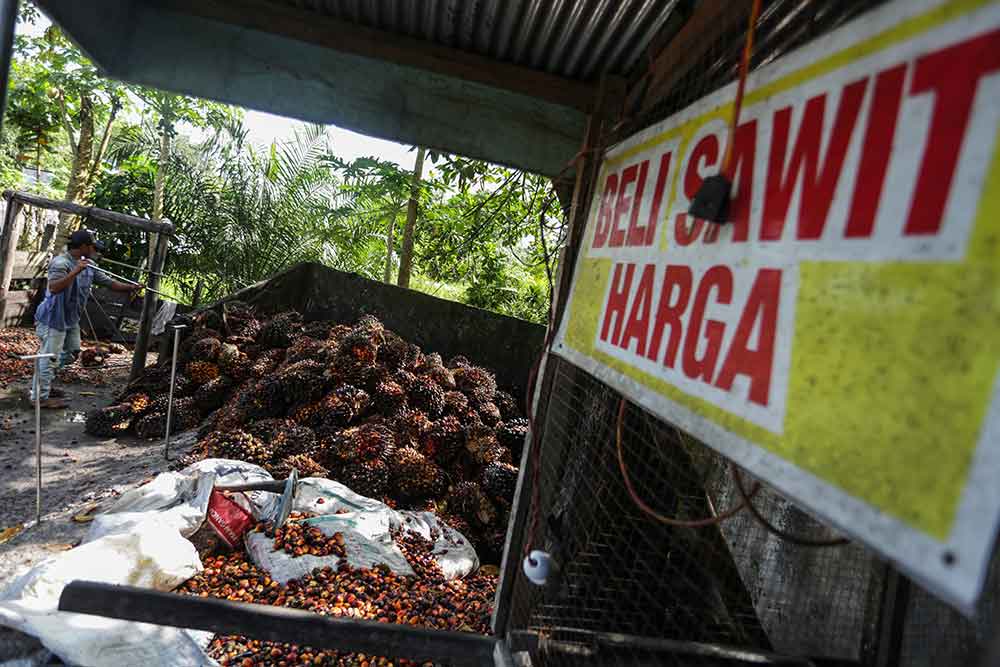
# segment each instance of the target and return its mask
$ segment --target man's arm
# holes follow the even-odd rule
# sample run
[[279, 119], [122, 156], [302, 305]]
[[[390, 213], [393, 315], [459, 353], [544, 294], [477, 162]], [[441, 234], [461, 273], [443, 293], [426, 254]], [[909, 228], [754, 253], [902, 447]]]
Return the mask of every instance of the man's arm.
[[77, 262], [75, 266], [68, 270], [62, 265], [50, 269], [48, 276], [48, 289], [53, 294], [57, 294], [63, 291], [69, 287], [80, 273], [88, 267], [87, 263], [84, 258], [80, 258]]

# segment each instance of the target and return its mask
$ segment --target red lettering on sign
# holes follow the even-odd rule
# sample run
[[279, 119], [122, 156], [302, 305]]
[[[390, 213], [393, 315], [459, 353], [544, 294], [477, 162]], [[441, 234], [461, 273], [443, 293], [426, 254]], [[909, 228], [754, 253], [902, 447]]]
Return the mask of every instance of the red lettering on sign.
[[822, 235], [846, 153], [857, 119], [867, 83], [866, 78], [847, 85], [843, 90], [834, 119], [830, 140], [824, 158], [820, 157], [827, 93], [808, 99], [805, 105], [801, 121], [790, 159], [786, 162], [792, 112], [792, 107], [785, 107], [775, 112], [760, 240], [776, 240], [781, 238], [793, 194], [801, 176], [802, 184], [797, 235], [798, 239], [818, 239]]
[[[612, 316], [615, 316], [614, 328], [610, 339], [611, 343], [617, 345], [619, 341], [627, 306], [629, 294], [636, 265], [617, 263], [615, 267], [611, 283], [611, 288], [607, 303], [601, 334], [601, 340], [609, 341], [608, 334]], [[621, 276], [624, 268], [624, 277]]]
[[610, 247], [621, 247], [625, 240], [625, 229], [619, 226], [622, 217], [630, 212], [634, 198], [628, 193], [628, 189], [638, 178], [638, 165], [631, 165], [622, 172], [618, 190], [618, 195], [613, 214], [609, 243]]
[[684, 177], [684, 189], [685, 195], [689, 200], [693, 200], [704, 180], [701, 174], [703, 170], [717, 165], [719, 158], [719, 138], [714, 134], [709, 134], [702, 138], [693, 148]]
[[688, 223], [688, 215], [685, 213], [679, 213], [675, 219], [675, 240], [678, 246], [687, 246], [694, 242], [698, 237], [704, 225], [704, 221], [700, 219], [695, 218], [690, 226]]
[[653, 286], [656, 264], [648, 264], [643, 269], [629, 315], [628, 321], [619, 345], [622, 348], [628, 350], [633, 339], [637, 341], [636, 353], [642, 357], [646, 354], [646, 342], [649, 326], [651, 305], [653, 298]]
[[984, 75], [1000, 68], [1000, 29], [919, 58], [916, 62], [910, 93], [914, 95], [930, 92], [935, 93], [934, 110], [928, 134], [927, 144], [916, 183], [912, 203], [904, 230], [905, 235], [921, 235], [936, 234], [940, 229], [945, 206], [950, 192], [959, 154], [965, 135], [973, 102], [979, 81]]
[[738, 126], [733, 143], [733, 152], [730, 178], [734, 185], [735, 195], [730, 203], [730, 218], [733, 229], [732, 241], [737, 242], [744, 242], [748, 240], [749, 220], [752, 200], [757, 132], [757, 120], [752, 120]]
[[650, 214], [647, 221], [644, 244], [648, 246], [653, 244], [658, 224], [658, 219], [665, 191], [665, 187], [671, 164], [672, 152], [666, 152], [661, 156]]
[[876, 77], [869, 115], [856, 182], [845, 234], [847, 238], [867, 237], [871, 235], [889, 163], [892, 144], [894, 139], [901, 101], [906, 68], [905, 64], [883, 71]]
[[[718, 265], [709, 269], [701, 279], [695, 295], [683, 349], [682, 366], [684, 373], [691, 379], [701, 379], [711, 383], [725, 329], [725, 323], [714, 320], [703, 321], [708, 299], [713, 287], [717, 293], [716, 302], [723, 304], [729, 304], [731, 300], [733, 282], [731, 270], [727, 266]], [[704, 321], [705, 352], [701, 358], [697, 358], [697, 349]]]
[[[646, 355], [652, 361], [657, 361], [665, 326], [671, 327], [662, 364], [673, 368], [683, 332], [681, 317], [688, 305], [693, 281], [692, 270], [686, 266], [676, 265], [668, 265], [663, 280], [655, 321]], [[676, 300], [673, 296], [676, 287]]]
[[618, 186], [618, 178], [617, 174], [613, 173], [608, 175], [601, 203], [593, 244], [593, 248], [599, 248], [604, 246], [606, 242], [610, 231], [612, 220], [613, 204], [616, 197]]
[[632, 199], [627, 240], [627, 246], [640, 246], [645, 245], [645, 239], [646, 231], [644, 226], [638, 225], [638, 218], [641, 207], [643, 193], [648, 171], [649, 161], [647, 160], [640, 163], [638, 178], [635, 193]]
[[[769, 393], [773, 362], [774, 346], [777, 324], [782, 272], [778, 269], [761, 269], [756, 277], [728, 351], [727, 356], [716, 381], [716, 386], [727, 391], [731, 390], [736, 375], [744, 375], [750, 378], [749, 400], [764, 406], [769, 405]], [[757, 350], [750, 349], [749, 340], [759, 319], [759, 336]]]

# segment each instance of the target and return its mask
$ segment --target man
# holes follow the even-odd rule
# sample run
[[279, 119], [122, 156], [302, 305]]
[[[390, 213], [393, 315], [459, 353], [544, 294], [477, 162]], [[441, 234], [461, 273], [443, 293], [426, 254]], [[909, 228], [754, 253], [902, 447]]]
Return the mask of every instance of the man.
[[[48, 281], [45, 299], [38, 307], [35, 314], [36, 333], [40, 341], [40, 353], [56, 354], [56, 358], [41, 358], [38, 365], [39, 373], [38, 384], [42, 407], [48, 409], [66, 408], [59, 391], [50, 388], [56, 370], [73, 361], [80, 350], [80, 321], [81, 313], [93, 283], [118, 291], [127, 292], [138, 290], [142, 286], [114, 281], [102, 272], [93, 268], [88, 262], [88, 258], [98, 252], [98, 242], [89, 230], [78, 230], [70, 236], [66, 252], [52, 259], [48, 271]], [[33, 379], [30, 397], [33, 401], [35, 384]]]

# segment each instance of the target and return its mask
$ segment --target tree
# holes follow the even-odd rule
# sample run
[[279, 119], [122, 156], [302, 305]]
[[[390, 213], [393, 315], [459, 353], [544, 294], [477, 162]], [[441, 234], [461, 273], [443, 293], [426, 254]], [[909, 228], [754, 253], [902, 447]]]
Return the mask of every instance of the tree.
[[[75, 203], [85, 198], [102, 164], [114, 123], [125, 101], [125, 91], [122, 85], [100, 77], [92, 63], [84, 57], [56, 26], [51, 25], [39, 36], [18, 35], [15, 50], [17, 61], [12, 73], [14, 84], [11, 91], [11, 121], [20, 128], [23, 140], [35, 142], [35, 173], [40, 172], [42, 150], [54, 150], [56, 130], [64, 131], [69, 154], [69, 169], [63, 197]], [[63, 245], [76, 224], [75, 218], [67, 214], [61, 214], [56, 237], [57, 247]]]
[[415, 231], [418, 209], [418, 205], [425, 151], [424, 147], [418, 147], [411, 181], [406, 223], [404, 230], [397, 284], [401, 287], [409, 287], [412, 264]]
[[[136, 89], [136, 94], [144, 104], [144, 110], [154, 115], [159, 136], [157, 170], [154, 186], [151, 219], [155, 221], [163, 220], [166, 174], [170, 160], [172, 142], [177, 133], [176, 125], [180, 122], [185, 122], [195, 127], [202, 128], [213, 124], [217, 128], [222, 126], [231, 115], [242, 115], [231, 107], [200, 99], [190, 98], [159, 90], [146, 88]], [[149, 234], [148, 261], [152, 261], [158, 234]]]

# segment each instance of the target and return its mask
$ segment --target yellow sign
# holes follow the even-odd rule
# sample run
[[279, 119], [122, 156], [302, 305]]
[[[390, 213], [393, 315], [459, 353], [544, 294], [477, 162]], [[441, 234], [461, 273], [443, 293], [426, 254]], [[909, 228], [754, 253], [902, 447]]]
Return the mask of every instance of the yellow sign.
[[735, 86], [728, 87], [611, 149], [603, 164], [555, 351], [741, 464], [821, 517], [874, 548], [957, 606], [969, 610], [979, 592], [1000, 517], [1000, 157], [1000, 7], [995, 1], [896, 1], [751, 74], [733, 146], [730, 223], [717, 225], [689, 217], [690, 202], [706, 177], [720, 172]]

